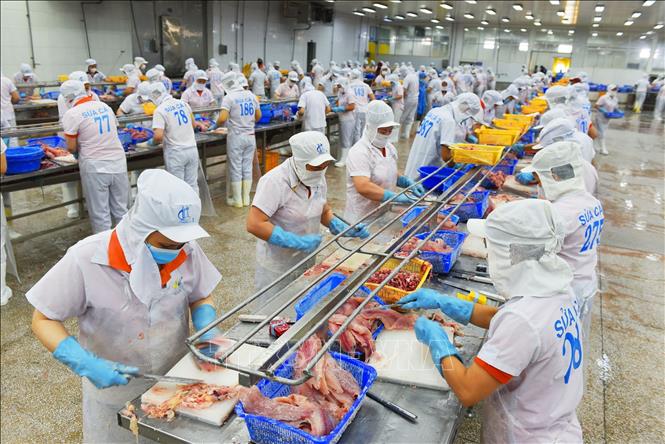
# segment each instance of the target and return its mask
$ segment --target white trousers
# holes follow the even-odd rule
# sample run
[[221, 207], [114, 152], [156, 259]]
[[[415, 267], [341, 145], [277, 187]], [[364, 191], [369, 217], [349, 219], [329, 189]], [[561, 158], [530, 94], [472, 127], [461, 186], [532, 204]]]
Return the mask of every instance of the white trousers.
[[353, 136], [353, 141], [352, 145], [356, 143], [362, 136], [365, 127], [366, 119], [366, 113], [356, 111], [355, 126]]
[[253, 161], [256, 148], [256, 140], [255, 135], [243, 135], [230, 133], [227, 137], [227, 163], [229, 170], [230, 182], [252, 181]]
[[164, 158], [166, 170], [170, 173], [184, 181], [198, 194], [199, 193], [198, 182], [199, 165], [198, 150], [195, 146], [188, 148], [164, 149]]
[[83, 193], [85, 198], [93, 232], [97, 233], [111, 229], [115, 223], [119, 222], [128, 209], [129, 196], [130, 188], [127, 173], [119, 173], [111, 174], [107, 173], [85, 172], [81, 171], [81, 178], [83, 189]]
[[401, 117], [400, 123], [402, 127], [413, 123], [415, 119], [416, 109], [417, 111], [418, 101], [414, 102], [405, 102], [403, 111]]

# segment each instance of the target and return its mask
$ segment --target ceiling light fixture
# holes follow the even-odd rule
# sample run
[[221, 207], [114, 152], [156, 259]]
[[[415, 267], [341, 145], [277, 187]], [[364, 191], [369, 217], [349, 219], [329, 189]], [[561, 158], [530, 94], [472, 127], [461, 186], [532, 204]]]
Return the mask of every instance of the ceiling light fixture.
[[468, 12], [466, 12], [463, 16], [468, 19], [474, 19], [475, 17], [472, 13]]
[[653, 32], [651, 29], [650, 31], [648, 31], [644, 34], [649, 35], [653, 34]]
[[662, 26], [664, 26], [662, 22], [654, 26], [654, 29], [658, 30], [662, 28], [664, 27]]
[[400, 15], [395, 15], [394, 18], [398, 20], [404, 20], [405, 18], [404, 16]]
[[592, 33], [591, 34], [592, 37], [597, 37], [598, 35], [598, 33], [596, 32], [594, 32]]
[[525, 15], [525, 19], [530, 20], [534, 20], [534, 17], [532, 13], [530, 12]]
[[376, 11], [375, 9], [368, 7], [363, 7], [362, 10], [369, 13], [375, 13]]
[[440, 22], [438, 19], [431, 19], [431, 22], [436, 24]]
[[516, 3], [512, 5], [512, 8], [517, 11], [521, 11], [523, 10], [523, 6], [521, 4], [517, 3]]
[[575, 33], [575, 30], [572, 30], [572, 29], [568, 31], [568, 34], [571, 35]]
[[595, 7], [595, 12], [602, 13], [604, 11], [605, 7], [605, 6], [601, 4], [597, 4]]
[[644, 7], [648, 7], [652, 6], [655, 2], [655, 0], [645, 0], [642, 5]]
[[427, 30], [430, 30], [432, 28], [429, 26], [425, 26], [426, 31]]
[[527, 29], [525, 28], [521, 28], [520, 31], [523, 32], [527, 32]]
[[389, 17], [384, 17], [384, 21], [388, 22], [392, 22], [393, 20]]
[[439, 25], [438, 26], [437, 24], [436, 29], [443, 30], [444, 28], [443, 26]]
[[534, 21], [534, 26], [540, 27], [541, 25], [542, 27], [542, 23], [539, 21]]
[[417, 17], [418, 15], [417, 13], [411, 12], [407, 12], [406, 15], [410, 17]]
[[593, 17], [593, 22], [596, 22], [597, 23], [602, 21], [602, 17], [600, 16], [597, 16]]
[[645, 35], [643, 35], [638, 38], [642, 40], [646, 39], [647, 36]]
[[356, 10], [355, 11], [354, 9], [353, 14], [360, 16], [364, 16], [365, 14], [363, 12]]
[[504, 32], [509, 33], [512, 31], [509, 29], [504, 29]]
[[637, 11], [636, 11], [632, 13], [631, 17], [634, 18], [639, 18], [641, 16], [641, 12]]
[[433, 13], [431, 9], [424, 7], [423, 7], [419, 9], [420, 11], [421, 12], [427, 14], [431, 14]]
[[553, 5], [559, 5], [560, 1], [559, 3], [559, 0], [550, 0], [550, 3]]
[[477, 2], [476, 0], [475, 0], [464, 0], [468, 3], [473, 5], [478, 3]]
[[617, 31], [616, 36], [623, 36], [623, 32], [618, 32]]
[[508, 17], [502, 17], [501, 20], [501, 22], [507, 23], [511, 21], [510, 20]]
[[631, 26], [634, 22], [634, 21], [629, 19], [624, 22], [624, 26]]
[[552, 30], [548, 30], [547, 33], [548, 35], [552, 35], [553, 33], [553, 31]]
[[599, 27], [599, 24], [598, 23], [594, 23], [593, 22], [592, 27], [595, 28]]
[[490, 23], [486, 20], [482, 20], [480, 23], [483, 25], [487, 25]]
[[380, 3], [373, 3], [373, 6], [380, 9], [387, 9], [388, 7], [387, 5]]
[[493, 16], [496, 15], [496, 10], [491, 8], [488, 8], [484, 11], [488, 14]]
[[467, 32], [469, 31], [469, 28], [464, 28], [464, 31]]
[[400, 3], [403, 1], [401, 0], [391, 0], [391, 3]]
[[565, 16], [565, 12], [562, 10], [560, 10], [556, 12], [557, 16], [563, 17]]
[[483, 30], [486, 29], [482, 26], [478, 26], [477, 29], [479, 30]]
[[446, 21], [454, 22], [455, 21], [454, 17], [453, 17], [449, 15], [448, 14], [445, 18]]
[[445, 2], [440, 4], [441, 7], [448, 10], [452, 10], [453, 8], [453, 6], [448, 3]]

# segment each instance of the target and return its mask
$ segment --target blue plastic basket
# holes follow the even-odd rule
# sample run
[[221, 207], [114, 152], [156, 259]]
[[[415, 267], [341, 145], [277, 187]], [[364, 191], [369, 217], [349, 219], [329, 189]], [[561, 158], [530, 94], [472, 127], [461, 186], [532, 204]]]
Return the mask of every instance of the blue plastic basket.
[[27, 139], [26, 142], [30, 145], [38, 145], [41, 143], [48, 145], [55, 148], [62, 148], [66, 149], [67, 144], [65, 139], [59, 136], [47, 136], [49, 137], [44, 137]]
[[496, 172], [500, 171], [507, 175], [513, 175], [515, 171], [518, 161], [517, 159], [505, 159], [493, 167], [493, 171]]
[[120, 140], [125, 151], [127, 151], [129, 147], [133, 144], [131, 133], [129, 131], [122, 129], [118, 129], [118, 136]]
[[[436, 192], [441, 192], [451, 186], [464, 175], [464, 172], [451, 168], [444, 167], [435, 175], [425, 180], [422, 184], [424, 187], [430, 190], [434, 188]], [[422, 166], [418, 168], [418, 170], [421, 179], [431, 174], [439, 168], [438, 166]]]
[[270, 104], [261, 104], [260, 107], [261, 113], [261, 117], [259, 121], [256, 123], [261, 124], [265, 124], [269, 123], [272, 119], [274, 114], [273, 112], [272, 105]]
[[535, 142], [537, 136], [538, 130], [537, 132], [534, 128], [530, 128], [520, 139], [520, 141], [524, 143], [530, 144]]
[[8, 147], [5, 153], [7, 162], [7, 168], [6, 175], [12, 175], [26, 173], [35, 171], [40, 169], [41, 163], [44, 153], [40, 146], [36, 145], [26, 145], [28, 146], [14, 147]]
[[44, 100], [45, 99], [57, 100], [60, 94], [60, 92], [58, 91], [48, 91], [50, 92], [45, 92], [41, 94], [41, 96]]
[[173, 81], [172, 84], [172, 90], [177, 91], [179, 90], [182, 84], [182, 81]]
[[[402, 226], [405, 227], [413, 220], [419, 216], [427, 207], [422, 206], [418, 206], [411, 209], [401, 218]], [[459, 223], [459, 217], [455, 215], [451, 215], [449, 220], [455, 224]], [[450, 213], [450, 209], [443, 209], [439, 211], [439, 214], [445, 216]]]
[[289, 105], [291, 112], [292, 115], [295, 115], [297, 113], [298, 109], [298, 104], [296, 103], [294, 103]]
[[[430, 240], [443, 239], [446, 244], [453, 248], [450, 253], [426, 252], [421, 252], [418, 256], [422, 259], [431, 263], [433, 272], [438, 274], [449, 273], [459, 256], [461, 251], [461, 247], [468, 234], [463, 232], [439, 230]], [[421, 240], [428, 236], [431, 232], [416, 235], [417, 238]]]
[[[469, 219], [476, 218], [482, 218], [487, 210], [489, 203], [489, 191], [476, 191], [470, 195], [477, 201], [473, 202], [466, 201], [453, 213], [458, 216], [461, 222], [465, 222]], [[452, 209], [458, 204], [451, 204], [446, 208]]]
[[633, 92], [634, 88], [632, 86], [628, 85], [624, 85], [619, 87], [618, 88], [618, 92], [621, 93], [629, 93]]
[[625, 114], [624, 113], [623, 111], [619, 110], [614, 110], [616, 111], [609, 112], [605, 114], [606, 117], [610, 119], [614, 119], [623, 118]]
[[141, 131], [146, 131], [147, 136], [145, 137], [138, 137], [134, 138], [129, 131], [126, 131], [130, 134], [131, 142], [130, 144], [142, 143], [147, 141], [151, 139], [154, 135], [154, 131], [150, 129], [144, 127], [132, 125], [127, 125], [127, 128], [130, 128], [135, 129]]
[[[359, 410], [367, 392], [377, 377], [376, 369], [355, 359], [342, 354], [331, 352], [331, 356], [339, 363], [341, 367], [350, 372], [359, 385], [361, 390], [358, 396], [347, 413], [330, 433], [324, 436], [313, 436], [295, 427], [274, 419], [245, 412], [242, 402], [238, 402], [235, 408], [235, 413], [245, 421], [252, 442], [259, 444], [306, 444], [310, 443], [319, 444], [330, 444], [338, 441]], [[273, 398], [287, 396], [291, 393], [292, 386], [268, 380], [263, 378], [256, 386], [265, 397]], [[295, 354], [292, 354], [283, 365], [278, 368], [274, 375], [282, 377], [293, 377]]]

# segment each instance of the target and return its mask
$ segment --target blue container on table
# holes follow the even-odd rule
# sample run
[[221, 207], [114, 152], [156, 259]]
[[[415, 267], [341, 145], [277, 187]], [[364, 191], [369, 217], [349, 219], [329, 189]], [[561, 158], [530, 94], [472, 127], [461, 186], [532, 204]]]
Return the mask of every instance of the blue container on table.
[[289, 104], [292, 115], [295, 115], [297, 113], [298, 109], [298, 105], [297, 103]]
[[607, 85], [605, 84], [599, 84], [598, 87], [598, 91], [605, 92], [607, 91]]
[[373, 73], [369, 73], [365, 74], [365, 79], [370, 80], [374, 80], [376, 77], [377, 76]]
[[[235, 413], [245, 421], [252, 442], [259, 444], [287, 443], [292, 444], [328, 444], [337, 442], [344, 431], [352, 421], [359, 410], [368, 390], [374, 382], [377, 376], [376, 370], [372, 367], [351, 357], [342, 354], [331, 352], [331, 356], [344, 369], [350, 372], [360, 387], [360, 393], [348, 411], [330, 433], [324, 436], [314, 436], [298, 428], [275, 419], [245, 412], [242, 402], [238, 402], [235, 408]], [[256, 386], [263, 395], [271, 399], [291, 394], [292, 386], [262, 378]], [[276, 371], [274, 376], [293, 378], [295, 354], [294, 352]]]
[[589, 83], [589, 91], [592, 92], [596, 92], [600, 89], [598, 89], [598, 85], [594, 83], [590, 82]]
[[[422, 184], [425, 188], [430, 189], [440, 192], [449, 187], [464, 175], [464, 171], [458, 170], [451, 168], [443, 167], [438, 173], [422, 182]], [[417, 168], [420, 175], [420, 180], [428, 176], [441, 167], [436, 166], [424, 166]]]
[[[452, 248], [452, 252], [444, 253], [425, 251], [419, 253], [418, 257], [431, 263], [433, 272], [438, 274], [449, 273], [459, 256], [461, 251], [461, 247], [468, 234], [462, 232], [443, 230], [438, 230], [430, 240], [442, 239], [446, 244]], [[425, 239], [431, 232], [418, 234], [414, 236], [421, 240]]]
[[122, 129], [118, 129], [118, 136], [122, 144], [124, 150], [127, 151], [129, 147], [133, 144], [132, 136], [130, 132], [126, 130]]
[[28, 146], [14, 147], [8, 147], [5, 153], [7, 162], [7, 175], [12, 175], [32, 172], [40, 169], [42, 159], [44, 155], [42, 148], [38, 145], [26, 145]]
[[520, 139], [520, 143], [521, 142], [529, 144], [535, 143], [538, 131], [537, 132], [534, 128], [530, 128]]
[[[489, 191], [476, 191], [471, 194], [475, 201], [471, 202], [465, 201], [458, 209], [454, 211], [454, 214], [458, 216], [461, 222], [465, 222], [469, 219], [476, 218], [482, 218], [484, 215], [489, 205]], [[458, 204], [449, 204], [446, 209], [452, 209]]]
[[260, 120], [256, 123], [261, 124], [265, 124], [270, 123], [274, 115], [273, 111], [272, 106], [271, 104], [261, 104], [260, 106], [261, 116]]
[[632, 86], [628, 85], [624, 85], [619, 87], [618, 88], [618, 93], [630, 93], [634, 90]]
[[[131, 140], [131, 144], [143, 143], [153, 138], [155, 132], [150, 129], [144, 127], [132, 125], [127, 125], [126, 129], [127, 128], [130, 128], [141, 131], [145, 131], [147, 135], [146, 137], [135, 137], [130, 133], [132, 132], [126, 131], [130, 134]], [[199, 120], [198, 118], [195, 120]]]
[[182, 84], [182, 81], [173, 81], [172, 84], [172, 90], [177, 91], [179, 90]]
[[41, 143], [48, 145], [55, 148], [61, 148], [66, 149], [67, 145], [65, 139], [59, 136], [47, 136], [49, 137], [30, 138], [25, 141], [30, 145], [38, 145]]
[[[405, 215], [401, 218], [402, 226], [405, 227], [412, 221], [418, 217], [427, 207], [423, 206], [417, 206], [408, 211]], [[455, 215], [450, 215], [449, 220], [456, 225], [459, 221], [459, 217]], [[450, 214], [450, 209], [443, 209], [439, 211], [439, 214], [445, 217]]]
[[617, 109], [617, 110], [610, 112], [606, 113], [605, 116], [606, 117], [610, 119], [614, 119], [623, 118], [625, 115], [623, 111]]
[[41, 94], [41, 96], [44, 100], [45, 99], [57, 100], [60, 94], [60, 92], [58, 91], [48, 91], [50, 92], [45, 92]]
[[[493, 167], [493, 171], [496, 172], [500, 171], [507, 175], [513, 175], [515, 171], [518, 161], [517, 159], [505, 159]], [[490, 167], [485, 167], [488, 168]]]

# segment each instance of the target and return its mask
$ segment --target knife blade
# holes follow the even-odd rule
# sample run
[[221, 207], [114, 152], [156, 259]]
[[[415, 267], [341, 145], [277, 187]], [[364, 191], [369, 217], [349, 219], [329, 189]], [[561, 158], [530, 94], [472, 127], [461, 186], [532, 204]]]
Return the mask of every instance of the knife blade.
[[187, 385], [201, 383], [205, 383], [205, 381], [198, 379], [193, 379], [162, 375], [149, 374], [143, 373], [132, 375], [130, 376], [141, 378], [153, 380], [160, 382], [174, 383], [176, 384]]
[[472, 289], [461, 284], [447, 280], [443, 280], [440, 282], [451, 287], [468, 292], [472, 291], [478, 294], [484, 295], [488, 298], [497, 302], [505, 302], [505, 298], [497, 294], [476, 289]]

